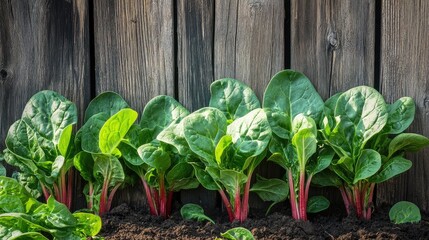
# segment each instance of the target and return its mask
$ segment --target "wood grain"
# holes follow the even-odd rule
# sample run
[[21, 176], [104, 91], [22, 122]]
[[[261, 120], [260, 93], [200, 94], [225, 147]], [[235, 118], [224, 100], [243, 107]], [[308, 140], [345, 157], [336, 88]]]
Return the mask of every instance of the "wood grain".
[[[192, 112], [202, 107], [207, 106], [210, 98], [209, 86], [214, 79], [213, 72], [213, 52], [214, 0], [207, 1], [203, 0], [179, 0], [177, 4], [177, 78], [178, 84], [177, 88], [178, 94], [178, 100]], [[206, 208], [214, 209], [217, 203], [216, 192], [206, 190], [201, 187], [197, 188], [199, 189], [182, 191], [181, 195], [181, 199], [183, 203], [191, 202], [200, 204]]]
[[[174, 96], [175, 83], [174, 78], [174, 52], [173, 21], [173, 1], [131, 0], [133, 1], [123, 0], [113, 1], [97, 0], [93, 2], [94, 22], [94, 50], [96, 94], [106, 91], [115, 91], [125, 98], [133, 109], [141, 113], [148, 100], [158, 95], [163, 94]], [[125, 202], [137, 207], [146, 206], [146, 198], [139, 183], [119, 191], [116, 195], [113, 205]]]
[[[324, 100], [338, 92], [360, 85], [374, 86], [374, 66], [375, 58], [374, 54], [375, 24], [375, 1], [368, 0], [358, 1], [324, 0], [291, 0], [291, 54], [290, 58], [291, 68], [303, 72], [312, 82]], [[312, 189], [310, 194], [325, 195], [334, 203], [343, 204], [338, 189]]]
[[[391, 103], [403, 96], [410, 96], [416, 101], [416, 114], [415, 119], [409, 130], [429, 137], [429, 70], [428, 66], [429, 54], [429, 1], [382, 1], [381, 58], [381, 90], [387, 102]], [[413, 162], [413, 166], [407, 173], [380, 185], [377, 191], [378, 203], [388, 202], [392, 204], [398, 201], [406, 200], [414, 202], [423, 210], [429, 211], [429, 147], [419, 153], [406, 155]]]
[[291, 68], [303, 72], [312, 81], [316, 88], [324, 99], [339, 91], [343, 91], [355, 86], [362, 85], [374, 86], [374, 49], [375, 27], [375, 1], [368, 0], [358, 1], [324, 0], [315, 1], [311, 0], [291, 0]]
[[[0, 149], [4, 148], [4, 142], [9, 126], [21, 116], [23, 108], [31, 96], [41, 90], [48, 89], [57, 91], [77, 104], [81, 120], [83, 110], [90, 98], [89, 47], [88, 0], [64, 1], [12, 1], [0, 0], [0, 122]], [[81, 208], [85, 197], [77, 190], [74, 200], [74, 208]], [[77, 188], [81, 188], [77, 181]], [[7, 170], [13, 170], [9, 166]]]
[[94, 47], [96, 94], [106, 91], [115, 91], [122, 95], [135, 110], [141, 112], [148, 101], [159, 94], [174, 96], [174, 67], [173, 6], [172, 1], [134, 0], [120, 0], [114, 1], [94, 0]]

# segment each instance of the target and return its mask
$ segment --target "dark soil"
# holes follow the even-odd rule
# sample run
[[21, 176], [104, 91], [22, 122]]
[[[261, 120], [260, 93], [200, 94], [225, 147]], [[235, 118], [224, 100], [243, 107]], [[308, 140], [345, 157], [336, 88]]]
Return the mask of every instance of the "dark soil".
[[217, 224], [193, 222], [182, 219], [178, 210], [167, 221], [157, 217], [149, 216], [146, 211], [137, 211], [124, 204], [113, 209], [110, 213], [103, 217], [103, 227], [101, 235], [108, 239], [187, 239], [191, 240], [202, 239], [213, 239], [231, 228], [241, 226], [250, 230], [257, 239], [380, 239], [429, 239], [429, 215], [424, 215], [421, 222], [417, 224], [405, 224], [397, 225], [390, 223], [388, 215], [389, 206], [381, 206], [374, 212], [372, 221], [361, 221], [353, 217], [345, 217], [342, 209], [331, 209], [330, 213], [310, 215], [308, 222], [296, 221], [292, 219], [287, 209], [282, 209], [267, 216], [260, 213], [253, 213], [245, 223], [229, 223], [223, 214], [213, 218]]

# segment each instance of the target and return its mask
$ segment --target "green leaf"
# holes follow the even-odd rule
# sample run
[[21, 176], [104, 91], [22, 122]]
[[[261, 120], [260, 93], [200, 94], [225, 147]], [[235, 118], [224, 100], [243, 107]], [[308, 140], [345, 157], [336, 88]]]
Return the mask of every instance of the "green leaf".
[[121, 110], [112, 116], [105, 122], [100, 130], [99, 135], [99, 147], [102, 153], [107, 154], [112, 154], [133, 124], [136, 120], [138, 115], [136, 111], [126, 108]]
[[104, 179], [109, 179], [110, 181], [109, 186], [112, 187], [119, 183], [123, 182], [125, 178], [125, 175], [121, 164], [117, 158], [113, 156], [98, 155], [94, 155], [94, 175], [98, 182], [104, 182]]
[[353, 184], [356, 184], [358, 181], [366, 179], [374, 175], [380, 169], [381, 165], [381, 157], [379, 153], [373, 150], [369, 149], [364, 149], [366, 150], [363, 150], [361, 155], [357, 160], [355, 168], [355, 175], [354, 179]]
[[392, 222], [396, 224], [411, 223], [417, 223], [421, 221], [421, 216], [419, 208], [413, 203], [405, 201], [402, 201], [397, 203], [390, 209], [389, 213], [389, 217]]
[[399, 99], [393, 104], [388, 106], [388, 117], [386, 125], [383, 131], [387, 134], [398, 134], [402, 132], [408, 128], [414, 119], [415, 111], [415, 107], [414, 100], [410, 97], [403, 97]]
[[330, 203], [328, 199], [323, 196], [313, 196], [308, 199], [307, 208], [307, 212], [310, 213], [315, 213], [320, 212], [329, 208]]
[[237, 227], [229, 230], [224, 233], [221, 233], [221, 236], [226, 239], [231, 240], [253, 240], [255, 239], [251, 232], [245, 228], [241, 227]]
[[85, 180], [89, 182], [93, 182], [95, 180], [93, 176], [94, 162], [92, 155], [86, 152], [82, 151], [78, 153], [77, 153], [74, 158], [74, 165], [76, 169], [80, 172], [81, 177]]
[[247, 157], [256, 156], [262, 153], [268, 145], [270, 141], [271, 137], [271, 131], [265, 112], [259, 108], [252, 111], [244, 116], [237, 119], [230, 124], [227, 128], [227, 134], [232, 135], [232, 140], [236, 149], [243, 155]]
[[150, 129], [153, 140], [164, 129], [171, 125], [171, 124], [180, 122], [183, 118], [189, 114], [189, 111], [173, 98], [169, 96], [162, 95], [154, 98], [149, 101], [145, 107], [143, 111], [140, 123], [141, 128], [146, 128]]
[[99, 148], [100, 136], [100, 131], [103, 126], [110, 116], [106, 113], [101, 112], [101, 113], [96, 114], [89, 118], [79, 131], [81, 138], [81, 147], [85, 152], [92, 153], [101, 153], [100, 146]]
[[341, 180], [333, 171], [329, 169], [325, 169], [325, 170], [317, 174], [312, 177], [312, 183], [319, 186], [324, 187], [331, 187], [329, 186], [335, 187], [339, 187], [342, 185], [342, 181]]
[[204, 214], [204, 211], [202, 207], [196, 204], [189, 203], [182, 206], [182, 207], [180, 211], [182, 218], [188, 220], [193, 220], [201, 222], [202, 221], [208, 221], [214, 224], [216, 223], [210, 218]]
[[247, 176], [244, 174], [240, 172], [233, 170], [220, 170], [220, 175], [218, 181], [220, 181], [222, 184], [226, 189], [230, 196], [236, 196], [237, 191], [240, 191], [241, 187], [247, 180]]
[[104, 92], [100, 94], [90, 102], [85, 112], [85, 118], [84, 122], [86, 122], [93, 116], [100, 113], [104, 113], [106, 114], [108, 119], [111, 115], [112, 116], [122, 109], [126, 108], [130, 107], [129, 106], [126, 102], [119, 94], [112, 92]]
[[50, 196], [47, 201], [47, 204], [40, 205], [37, 209], [35, 209], [32, 215], [33, 218], [38, 219], [40, 223], [43, 223], [43, 226], [50, 228], [61, 228], [74, 227], [77, 223], [76, 219], [73, 216], [65, 205], [60, 203], [56, 201], [54, 197]]
[[73, 131], [72, 125], [70, 125], [64, 129], [62, 133], [59, 141], [58, 146], [59, 151], [62, 156], [67, 156], [68, 151], [70, 146], [70, 144], [72, 137], [72, 129]]
[[0, 195], [0, 213], [11, 212], [25, 213], [25, 209], [24, 205], [19, 196], [11, 195]]
[[324, 103], [322, 99], [313, 86], [308, 78], [304, 74], [291, 70], [284, 70], [277, 73], [271, 80], [266, 89], [264, 94], [263, 107], [266, 111], [268, 119], [274, 133], [280, 137], [284, 138], [287, 133], [291, 131], [292, 120], [299, 114], [301, 113], [316, 120], [318, 122], [322, 114]]
[[274, 179], [266, 179], [260, 178], [257, 182], [253, 184], [252, 188], [250, 190], [251, 192], [255, 192], [263, 201], [272, 201], [276, 203], [284, 201], [288, 197], [289, 193], [289, 184], [284, 181], [280, 179], [272, 178]]
[[295, 134], [302, 130], [307, 129], [309, 129], [313, 134], [313, 135], [317, 136], [317, 130], [315, 121], [311, 118], [304, 115], [300, 113], [293, 119], [292, 124], [292, 134]]
[[7, 239], [10, 240], [49, 240], [45, 236], [40, 233], [36, 232], [31, 232], [21, 233], [17, 235], [15, 235], [15, 230], [14, 232], [14, 236], [10, 238]]
[[213, 82], [210, 87], [211, 95], [209, 106], [216, 108], [222, 111], [225, 115], [229, 122], [231, 122], [236, 119], [245, 115], [256, 108], [260, 108], [260, 103], [257, 97], [251, 88], [242, 82], [235, 79], [227, 78], [223, 79], [220, 79]]
[[21, 118], [28, 124], [41, 136], [46, 139], [51, 141], [56, 145], [58, 145], [62, 134], [69, 126], [77, 123], [77, 110], [75, 104], [70, 101], [61, 95], [53, 91], [46, 90], [37, 93], [30, 98], [25, 107]]
[[193, 177], [194, 171], [193, 166], [185, 162], [179, 162], [171, 168], [168, 172], [166, 176], [167, 183], [169, 183], [171, 185], [176, 185], [178, 181], [189, 178]]
[[140, 166], [144, 164], [145, 163], [141, 157], [139, 155], [137, 149], [133, 146], [125, 142], [121, 142], [118, 147], [119, 150], [122, 154], [122, 158], [126, 160], [125, 161], [134, 166]]
[[170, 157], [167, 152], [166, 153], [163, 149], [153, 145], [151, 143], [140, 146], [137, 150], [139, 155], [143, 161], [144, 162], [151, 167], [155, 168], [158, 172], [164, 172], [170, 167], [171, 163]]
[[410, 169], [412, 165], [412, 162], [400, 156], [396, 156], [396, 157], [390, 159], [385, 163], [382, 165], [380, 171], [378, 171], [376, 175], [372, 176], [369, 180], [370, 182], [379, 183], [383, 182]]
[[309, 174], [313, 176], [318, 173], [324, 170], [330, 166], [331, 162], [335, 155], [335, 153], [333, 151], [326, 148], [325, 148], [321, 150], [321, 152], [317, 155], [317, 159], [314, 161], [310, 161], [308, 165], [306, 170]]
[[102, 222], [100, 217], [96, 215], [88, 213], [80, 212], [76, 213], [73, 213], [73, 216], [76, 218], [77, 222], [77, 231], [83, 233], [84, 236], [96, 236], [100, 231], [102, 226]]
[[343, 135], [347, 141], [355, 147], [363, 148], [363, 145], [373, 136], [382, 130], [387, 123], [388, 115], [386, 104], [382, 95], [376, 89], [366, 86], [360, 86], [348, 90], [339, 96], [335, 110], [335, 115], [340, 117], [341, 121], [338, 123]]
[[2, 176], [0, 176], [0, 196], [15, 196], [19, 197], [20, 201], [20, 202], [25, 203], [32, 197], [25, 189], [25, 188], [14, 179]]
[[314, 135], [312, 130], [310, 129], [303, 129], [296, 133], [292, 139], [292, 143], [295, 147], [296, 149], [297, 155], [300, 171], [304, 171], [306, 167], [307, 162], [312, 155], [316, 152], [317, 144], [316, 136]]
[[[195, 175], [201, 185], [208, 190], [211, 190], [216, 191], [220, 189], [220, 187], [215, 181], [211, 175], [206, 171], [195, 163], [192, 163], [194, 164], [190, 164], [194, 167]], [[215, 179], [218, 180], [218, 178]]]
[[222, 156], [231, 145], [232, 143], [232, 137], [229, 135], [224, 135], [219, 141], [215, 149], [215, 156], [216, 162], [220, 165], [222, 161]]
[[203, 108], [191, 114], [186, 118], [184, 120], [184, 132], [185, 138], [191, 149], [194, 153], [206, 161], [212, 163], [216, 163], [215, 156], [215, 149], [220, 139], [225, 135], [227, 127], [227, 120], [222, 112], [214, 108]]
[[416, 152], [429, 145], [429, 139], [426, 137], [418, 134], [412, 133], [402, 133], [393, 138], [389, 145], [388, 150], [389, 148], [389, 157], [394, 155], [395, 153], [399, 151], [403, 151]]
[[281, 153], [275, 153], [271, 155], [268, 159], [268, 161], [271, 161], [282, 167], [282, 168], [286, 170], [290, 167], [286, 164], [286, 160]]
[[157, 137], [157, 140], [173, 146], [174, 146], [180, 155], [187, 155], [191, 153], [191, 151], [187, 142], [185, 138], [184, 121], [186, 120], [182, 120], [177, 124], [172, 124], [167, 128], [160, 132]]

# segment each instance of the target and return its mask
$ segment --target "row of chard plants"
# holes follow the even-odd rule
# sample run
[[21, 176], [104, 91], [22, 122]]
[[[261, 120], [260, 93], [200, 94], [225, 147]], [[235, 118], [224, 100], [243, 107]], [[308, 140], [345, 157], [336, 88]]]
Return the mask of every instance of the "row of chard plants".
[[[210, 89], [211, 95], [209, 106], [191, 113], [171, 96], [157, 96], [147, 103], [137, 124], [138, 115], [121, 96], [112, 92], [102, 93], [90, 102], [86, 110], [82, 127], [77, 131], [73, 129], [78, 120], [77, 109], [74, 103], [54, 91], [42, 91], [33, 96], [26, 105], [21, 118], [11, 126], [6, 138], [6, 148], [3, 153], [4, 160], [20, 170], [14, 177], [36, 198], [43, 194], [48, 201], [53, 198], [71, 208], [74, 171], [78, 171], [87, 184], [84, 189], [88, 210], [100, 216], [109, 211], [114, 195], [119, 188], [138, 179], [146, 195], [150, 213], [166, 218], [171, 214], [173, 193], [185, 189], [195, 188], [200, 185], [209, 190], [218, 191], [231, 221], [246, 221], [249, 210], [249, 192], [255, 192], [265, 201], [272, 201], [273, 205], [289, 198], [293, 218], [307, 221], [307, 213], [320, 211], [329, 207], [329, 201], [323, 196], [309, 197], [310, 185], [337, 187], [341, 193], [347, 213], [355, 212], [359, 218], [370, 219], [374, 206], [373, 202], [375, 185], [406, 171], [412, 166], [412, 162], [404, 158], [404, 153], [418, 151], [429, 144], [429, 139], [424, 136], [412, 133], [403, 133], [413, 121], [415, 113], [415, 102], [409, 97], [403, 97], [388, 105], [381, 94], [373, 88], [366, 86], [359, 86], [334, 95], [324, 102], [308, 78], [301, 73], [291, 70], [285, 70], [276, 74], [271, 80], [264, 93], [262, 105], [251, 88], [238, 80], [227, 78], [212, 82]], [[285, 170], [285, 177], [270, 179], [256, 175], [256, 181], [252, 181], [256, 169], [263, 160], [274, 162]]]

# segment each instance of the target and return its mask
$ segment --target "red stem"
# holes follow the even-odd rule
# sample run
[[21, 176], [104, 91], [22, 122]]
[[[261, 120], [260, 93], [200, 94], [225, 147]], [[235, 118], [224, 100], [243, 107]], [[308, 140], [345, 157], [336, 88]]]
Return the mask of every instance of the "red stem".
[[167, 216], [169, 217], [171, 214], [172, 205], [173, 195], [174, 195], [173, 191], [169, 191], [168, 194], [167, 199], [168, 197], [167, 204]]
[[240, 186], [238, 185], [236, 186], [235, 201], [234, 210], [235, 214], [234, 218], [236, 218], [233, 220], [240, 220], [241, 218], [241, 207], [240, 190]]
[[111, 191], [108, 198], [107, 205], [107, 209], [105, 210], [110, 211], [112, 201], [115, 194], [119, 187], [120, 187], [121, 183], [118, 183]]
[[249, 196], [251, 180], [252, 176], [252, 172], [249, 172], [248, 174], [248, 178], [245, 186], [243, 199], [242, 206], [242, 210], [240, 218], [240, 222], [244, 222], [247, 219], [249, 210]]
[[100, 216], [104, 214], [107, 210], [107, 198], [108, 190], [108, 186], [109, 180], [108, 182], [106, 178], [105, 181], [104, 181], [100, 197], [99, 208], [99, 214]]
[[308, 204], [309, 192], [310, 187], [312, 178], [312, 175], [310, 175], [307, 180], [305, 191], [305, 200], [306, 204]]
[[73, 188], [73, 181], [74, 175], [74, 171], [71, 167], [68, 172], [67, 187], [67, 206], [70, 210], [71, 208], [72, 200], [73, 192], [72, 194]]
[[57, 184], [54, 183], [53, 185], [54, 191], [54, 196], [57, 201], [62, 202], [60, 198], [61, 198], [61, 195], [58, 187]]
[[357, 217], [360, 218], [362, 218], [362, 204], [361, 200], [362, 200], [360, 191], [359, 186], [355, 186], [354, 189], [355, 204]]
[[158, 190], [152, 187], [150, 187], [152, 194], [154, 202], [155, 210], [156, 208], [156, 215], [159, 216], [160, 214], [160, 205], [159, 194]]
[[298, 211], [296, 199], [294, 186], [293, 177], [292, 173], [290, 169], [288, 169], [288, 175], [290, 195], [290, 201], [291, 205], [292, 215], [294, 219], [299, 219], [299, 211]]
[[44, 184], [40, 182], [41, 187], [43, 192], [44, 198], [45, 196], [45, 201], [47, 201], [50, 195], [49, 191], [48, 190], [44, 185]]
[[219, 189], [218, 191], [220, 194], [223, 202], [227, 211], [229, 217], [229, 221], [232, 222], [234, 221], [234, 216], [232, 210], [231, 205], [225, 193], [222, 189]]
[[299, 190], [299, 204], [300, 216], [300, 220], [302, 220], [306, 221], [307, 219], [306, 209], [306, 205], [305, 184], [305, 171], [301, 171], [300, 173]]
[[370, 188], [370, 193], [368, 201], [368, 208], [366, 209], [367, 213], [366, 216], [366, 220], [370, 220], [371, 219], [373, 200], [373, 196], [375, 185], [375, 183], [371, 183]]
[[167, 218], [167, 211], [166, 207], [167, 203], [167, 198], [165, 188], [164, 177], [162, 173], [160, 176], [160, 190], [159, 188], [160, 194], [160, 213], [163, 218]]
[[150, 210], [150, 214], [153, 215], [158, 215], [158, 213], [154, 205], [154, 200], [151, 193], [151, 189], [149, 187], [147, 183], [144, 179], [145, 178], [141, 177], [141, 180], [143, 184], [145, 190], [146, 196], [149, 206]]
[[339, 187], [339, 189], [341, 193], [344, 204], [346, 209], [347, 215], [351, 214], [350, 213], [350, 202], [345, 189], [344, 186], [340, 186], [342, 187]]

